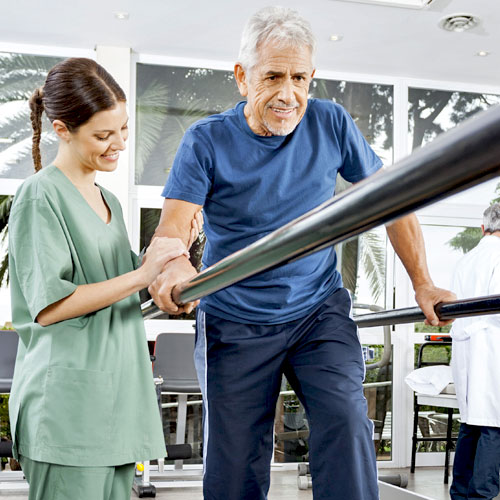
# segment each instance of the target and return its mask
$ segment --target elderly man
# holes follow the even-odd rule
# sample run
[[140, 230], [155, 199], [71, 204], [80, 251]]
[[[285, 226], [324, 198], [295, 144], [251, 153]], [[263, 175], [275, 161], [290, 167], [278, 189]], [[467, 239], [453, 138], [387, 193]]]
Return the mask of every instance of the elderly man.
[[[204, 298], [197, 312], [197, 332], [195, 359], [205, 403], [204, 453], [205, 457], [204, 495], [207, 500], [265, 500], [269, 488], [275, 406], [283, 373], [303, 403], [310, 423], [310, 465], [315, 499], [372, 500], [378, 498], [372, 430], [362, 389], [364, 366], [356, 326], [350, 317], [351, 301], [336, 269], [336, 256], [332, 247], [297, 261], [265, 272]], [[258, 11], [246, 24], [234, 73], [240, 94], [248, 100], [223, 113], [201, 120], [185, 132], [164, 191], [165, 202], [156, 235], [176, 236], [187, 241], [192, 216], [203, 207], [206, 220], [207, 241], [203, 262], [205, 267], [244, 247], [319, 205], [333, 195], [337, 173], [354, 183], [377, 171], [382, 165], [344, 109], [330, 101], [308, 100], [308, 90], [314, 74], [313, 58], [315, 43], [309, 24], [294, 11], [274, 6]], [[418, 301], [430, 322], [439, 324], [432, 305], [451, 296], [446, 292], [434, 287], [428, 273], [421, 233], [413, 215], [388, 226], [389, 236], [412, 279]], [[193, 309], [194, 303], [181, 307], [172, 302], [172, 287], [196, 274], [186, 258], [181, 257], [167, 267], [150, 289], [157, 306], [173, 314]]]
[[[459, 319], [454, 323], [451, 333], [453, 341], [452, 358], [452, 369], [459, 404], [461, 423], [454, 462], [453, 479], [450, 495], [453, 500], [480, 499], [494, 499], [499, 493], [500, 454], [500, 344], [499, 340], [500, 328], [500, 314]], [[453, 288], [459, 299], [500, 294], [500, 204], [496, 203], [484, 211], [482, 230], [484, 236], [476, 247], [464, 256], [458, 263], [453, 279]]]

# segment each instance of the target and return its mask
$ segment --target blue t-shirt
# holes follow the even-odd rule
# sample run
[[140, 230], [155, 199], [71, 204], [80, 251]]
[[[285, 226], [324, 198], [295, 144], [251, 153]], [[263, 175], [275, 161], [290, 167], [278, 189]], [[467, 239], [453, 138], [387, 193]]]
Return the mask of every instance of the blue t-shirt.
[[[162, 195], [166, 198], [184, 200], [204, 207], [206, 244], [202, 261], [204, 268], [212, 265], [230, 254], [247, 246], [331, 198], [334, 194], [337, 173], [350, 182], [357, 182], [378, 170], [383, 164], [367, 143], [350, 116], [342, 107], [330, 101], [310, 99], [304, 117], [290, 135], [265, 137], [254, 134], [247, 124], [244, 114], [245, 101], [226, 112], [200, 120], [188, 129], [180, 145]], [[331, 247], [296, 261], [258, 274], [201, 299], [200, 307], [210, 314], [241, 323], [274, 324], [292, 321], [306, 315], [343, 284], [336, 268], [335, 250]]]

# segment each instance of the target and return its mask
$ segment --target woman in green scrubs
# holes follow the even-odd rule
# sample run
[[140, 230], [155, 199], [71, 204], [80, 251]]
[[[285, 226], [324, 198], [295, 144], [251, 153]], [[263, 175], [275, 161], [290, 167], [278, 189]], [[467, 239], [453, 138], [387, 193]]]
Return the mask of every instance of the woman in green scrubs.
[[[20, 461], [30, 486], [29, 500], [126, 500], [130, 498], [135, 462], [164, 457], [166, 453], [140, 305], [138, 291], [150, 285], [168, 261], [187, 253], [186, 246], [178, 239], [154, 238], [139, 268], [131, 250], [119, 202], [110, 192], [95, 183], [96, 171], [114, 171], [128, 135], [125, 95], [113, 78], [93, 60], [79, 58], [62, 61], [50, 71], [43, 87], [36, 90], [30, 101], [33, 130], [33, 154], [37, 173], [25, 181], [15, 196], [9, 222], [9, 262], [14, 326], [21, 336], [10, 400], [10, 415], [15, 455]], [[47, 114], [59, 139], [58, 153], [52, 164], [42, 169], [39, 147], [42, 111]], [[197, 236], [197, 223], [193, 221], [193, 236]]]

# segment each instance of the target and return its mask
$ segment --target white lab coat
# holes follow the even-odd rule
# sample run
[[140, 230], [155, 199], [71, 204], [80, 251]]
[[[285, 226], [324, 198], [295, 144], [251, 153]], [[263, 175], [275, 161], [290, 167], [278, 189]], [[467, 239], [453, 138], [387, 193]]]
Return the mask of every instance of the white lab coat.
[[[453, 324], [451, 334], [453, 339], [452, 358], [451, 363], [462, 422], [472, 425], [500, 427], [500, 314], [457, 319]], [[458, 299], [500, 294], [500, 238], [492, 234], [483, 237], [479, 244], [459, 261], [453, 277], [452, 289], [456, 294]]]

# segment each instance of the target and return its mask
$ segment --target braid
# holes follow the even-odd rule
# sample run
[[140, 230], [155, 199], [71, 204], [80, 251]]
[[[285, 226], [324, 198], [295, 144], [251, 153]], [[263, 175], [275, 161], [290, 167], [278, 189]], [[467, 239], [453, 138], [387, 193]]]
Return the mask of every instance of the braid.
[[39, 171], [42, 167], [40, 145], [42, 130], [42, 122], [41, 118], [44, 110], [43, 97], [43, 88], [37, 88], [34, 92], [29, 101], [31, 112], [30, 116], [33, 130], [32, 147], [32, 153], [35, 171]]

